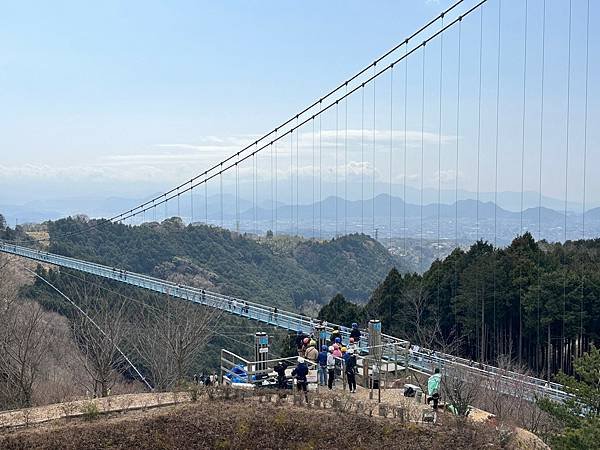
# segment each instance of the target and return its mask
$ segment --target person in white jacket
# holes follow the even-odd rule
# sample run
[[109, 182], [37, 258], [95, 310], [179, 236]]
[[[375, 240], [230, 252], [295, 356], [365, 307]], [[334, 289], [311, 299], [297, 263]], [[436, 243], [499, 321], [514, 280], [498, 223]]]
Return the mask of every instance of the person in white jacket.
[[329, 352], [327, 356], [328, 381], [328, 387], [331, 391], [333, 389], [333, 385], [335, 378], [335, 358], [333, 355], [334, 348], [335, 347], [331, 346], [328, 348]]

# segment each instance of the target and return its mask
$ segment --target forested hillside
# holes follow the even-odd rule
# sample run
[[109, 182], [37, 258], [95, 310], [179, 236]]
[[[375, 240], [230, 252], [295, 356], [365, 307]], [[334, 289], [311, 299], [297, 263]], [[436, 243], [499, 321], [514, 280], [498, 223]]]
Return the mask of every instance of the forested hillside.
[[325, 242], [299, 241], [287, 252], [276, 252], [258, 241], [223, 229], [201, 225], [185, 226], [178, 218], [136, 226], [109, 223], [93, 228], [94, 222], [79, 218], [70, 218], [47, 223], [51, 244], [49, 250], [52, 252], [166, 278], [174, 279], [248, 299], [289, 308], [322, 303], [336, 293], [341, 292], [354, 301], [366, 301], [375, 286], [396, 263], [381, 244], [363, 235], [352, 235]]
[[411, 274], [404, 275], [393, 269], [375, 291], [364, 308], [357, 309], [336, 298], [321, 310], [321, 315], [325, 320], [378, 318], [382, 320], [384, 330], [388, 333], [407, 338], [412, 342], [446, 351], [454, 351], [477, 360], [496, 362], [500, 356], [510, 356], [513, 360], [525, 363], [537, 373], [554, 373], [561, 369], [570, 373], [572, 357], [581, 354], [600, 339], [600, 240], [570, 241], [563, 245], [535, 241], [529, 233], [515, 239], [508, 248], [496, 249], [486, 242], [476, 242], [468, 251], [456, 250], [443, 261], [437, 261], [423, 275]]

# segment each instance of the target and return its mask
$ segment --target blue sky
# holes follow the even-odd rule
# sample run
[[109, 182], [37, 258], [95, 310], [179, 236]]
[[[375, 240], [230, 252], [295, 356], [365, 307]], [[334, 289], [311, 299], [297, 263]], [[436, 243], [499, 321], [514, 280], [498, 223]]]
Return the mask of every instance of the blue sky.
[[[0, 202], [25, 202], [36, 198], [86, 194], [136, 196], [161, 190], [192, 176], [271, 128], [362, 67], [447, 7], [451, 1], [409, 1], [377, 2], [202, 2], [198, 1], [4, 2], [0, 7]], [[454, 149], [458, 140], [463, 162], [458, 181], [462, 189], [474, 191], [477, 120], [479, 13], [463, 21], [462, 34], [461, 122], [456, 133], [457, 28], [444, 36], [441, 175], [444, 188], [454, 188]], [[499, 190], [520, 190], [523, 54], [523, 0], [502, 0], [499, 148]], [[559, 198], [564, 195], [566, 124], [566, 73], [568, 0], [547, 0], [543, 193]], [[349, 99], [350, 157], [338, 160], [338, 189], [345, 173], [352, 188], [357, 186], [359, 171], [376, 172], [378, 189], [383, 191], [388, 180], [390, 78], [386, 74], [377, 81], [376, 102], [377, 154], [375, 167], [359, 159], [360, 97]], [[570, 201], [581, 200], [583, 140], [585, 0], [573, 0], [569, 182]], [[495, 116], [498, 0], [489, 0], [484, 9], [484, 56], [480, 190], [494, 190]], [[529, 0], [528, 69], [526, 104], [526, 190], [536, 190], [538, 184], [542, 0]], [[588, 201], [597, 201], [600, 184], [590, 169], [599, 165], [600, 120], [599, 61], [600, 32], [595, 24], [600, 17], [600, 4], [591, 2], [588, 156]], [[426, 47], [425, 186], [437, 187], [437, 151], [439, 128], [439, 39]], [[418, 51], [408, 61], [407, 127], [415, 136], [409, 144], [407, 183], [419, 186], [422, 56]], [[393, 148], [395, 165], [402, 158], [404, 74], [396, 68], [393, 96]], [[335, 119], [331, 114], [322, 118], [329, 150], [323, 163], [328, 193], [334, 192], [332, 151]], [[302, 129], [301, 176], [311, 177], [312, 165], [309, 145], [311, 128]], [[372, 129], [372, 90], [366, 90], [367, 128]], [[394, 165], [393, 184], [403, 184], [404, 167]], [[245, 167], [240, 176], [248, 177], [251, 169]]]

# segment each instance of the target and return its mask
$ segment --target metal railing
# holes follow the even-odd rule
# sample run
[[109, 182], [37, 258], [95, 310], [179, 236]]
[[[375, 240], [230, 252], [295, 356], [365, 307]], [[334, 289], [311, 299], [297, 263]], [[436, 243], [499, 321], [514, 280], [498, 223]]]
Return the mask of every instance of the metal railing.
[[[310, 334], [314, 332], [317, 325], [323, 326], [327, 332], [333, 331], [334, 324], [323, 323], [312, 318], [298, 313], [278, 309], [235, 297], [179, 284], [142, 274], [129, 272], [124, 270], [46, 252], [0, 241], [0, 252], [23, 257], [37, 261], [77, 270], [186, 300], [206, 306], [220, 309], [231, 314], [261, 322], [273, 326], [289, 330]], [[513, 382], [525, 382], [531, 391], [530, 397], [543, 396], [559, 401], [565, 400], [568, 396], [559, 383], [549, 383], [542, 379], [523, 375], [486, 364], [473, 363], [465, 359], [424, 349], [420, 351], [411, 351], [407, 361], [410, 368], [431, 374], [435, 367], [453, 367], [479, 374], [484, 377], [498, 376]], [[410, 342], [382, 333], [382, 343], [408, 346]], [[347, 327], [338, 325], [342, 339], [348, 340], [351, 329]], [[368, 332], [363, 330], [360, 344], [363, 349], [368, 339]]]

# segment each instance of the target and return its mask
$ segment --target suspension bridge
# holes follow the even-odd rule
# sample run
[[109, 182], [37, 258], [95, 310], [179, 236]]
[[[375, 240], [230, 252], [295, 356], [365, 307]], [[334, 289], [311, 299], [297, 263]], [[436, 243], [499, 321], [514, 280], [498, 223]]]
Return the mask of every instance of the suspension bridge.
[[[131, 285], [224, 311], [231, 314], [290, 331], [302, 332], [308, 335], [314, 335], [317, 322], [311, 317], [296, 313], [279, 309], [238, 298], [179, 284], [142, 274], [127, 271], [11, 244], [0, 242], [0, 252], [22, 257], [39, 262], [77, 270], [86, 273]], [[500, 381], [508, 395], [515, 386], [522, 386], [531, 400], [538, 395], [561, 401], [569, 397], [558, 383], [549, 383], [544, 380], [504, 370], [485, 364], [478, 364], [476, 368], [469, 360], [422, 348], [418, 350], [407, 349], [410, 342], [382, 333], [382, 345], [398, 345], [406, 346], [408, 358], [402, 358], [402, 363], [407, 362], [409, 367], [420, 372], [431, 374], [435, 368], [463, 369], [484, 378], [495, 377]], [[344, 325], [324, 324], [324, 330], [331, 334], [335, 325], [346, 342], [350, 336], [351, 329]], [[368, 332], [363, 329], [362, 347], [368, 340]]]
[[[510, 229], [514, 236], [530, 230], [539, 239], [586, 239], [593, 224], [588, 207], [589, 169], [598, 156], [588, 152], [588, 142], [596, 142], [598, 132], [587, 128], [597, 104], [590, 82], [590, 22], [600, 14], [598, 5], [573, 0], [482, 0], [477, 2], [459, 0], [371, 63], [245, 147], [171, 189], [107, 219], [97, 220], [87, 228], [43, 238], [0, 243], [1, 252], [81, 271], [187, 300], [288, 330], [311, 332], [315, 322], [308, 317], [250, 302], [27, 247], [34, 242], [68, 240], [110, 222], [138, 225], [175, 214], [190, 224], [201, 222], [257, 235], [266, 232], [322, 239], [358, 232], [378, 236], [401, 255], [407, 255], [407, 239], [417, 236], [421, 266], [426, 241], [434, 241], [438, 259], [442, 259], [441, 243], [487, 240], [497, 246], [500, 240], [499, 200], [503, 190], [512, 189], [520, 193], [516, 224]], [[410, 353], [409, 367], [429, 373], [435, 365], [461, 367], [485, 376], [502, 376], [510, 384], [523, 376], [480, 363], [473, 367], [468, 360], [427, 350]], [[558, 233], [555, 221], [544, 229], [545, 193], [564, 197], [564, 209]], [[526, 377], [530, 393], [563, 400], [566, 395], [559, 385], [534, 377]], [[466, 221], [459, 219], [467, 206], [462, 192], [469, 188], [476, 193], [474, 214]], [[415, 199], [416, 219], [409, 216], [410, 179], [418, 188]], [[538, 190], [537, 204], [528, 205], [527, 192], [533, 187]], [[490, 192], [494, 207], [490, 212], [483, 201]], [[426, 190], [434, 192], [435, 203], [426, 204]], [[409, 343], [385, 334], [385, 342]], [[376, 198], [384, 198], [387, 204], [378, 209]], [[580, 213], [574, 214], [571, 203], [576, 200]], [[555, 44], [558, 39], [564, 44], [559, 51]], [[360, 199], [355, 206], [348, 199], [352, 197]], [[403, 199], [399, 204], [393, 201], [396, 194]], [[445, 208], [444, 199], [453, 202]]]

